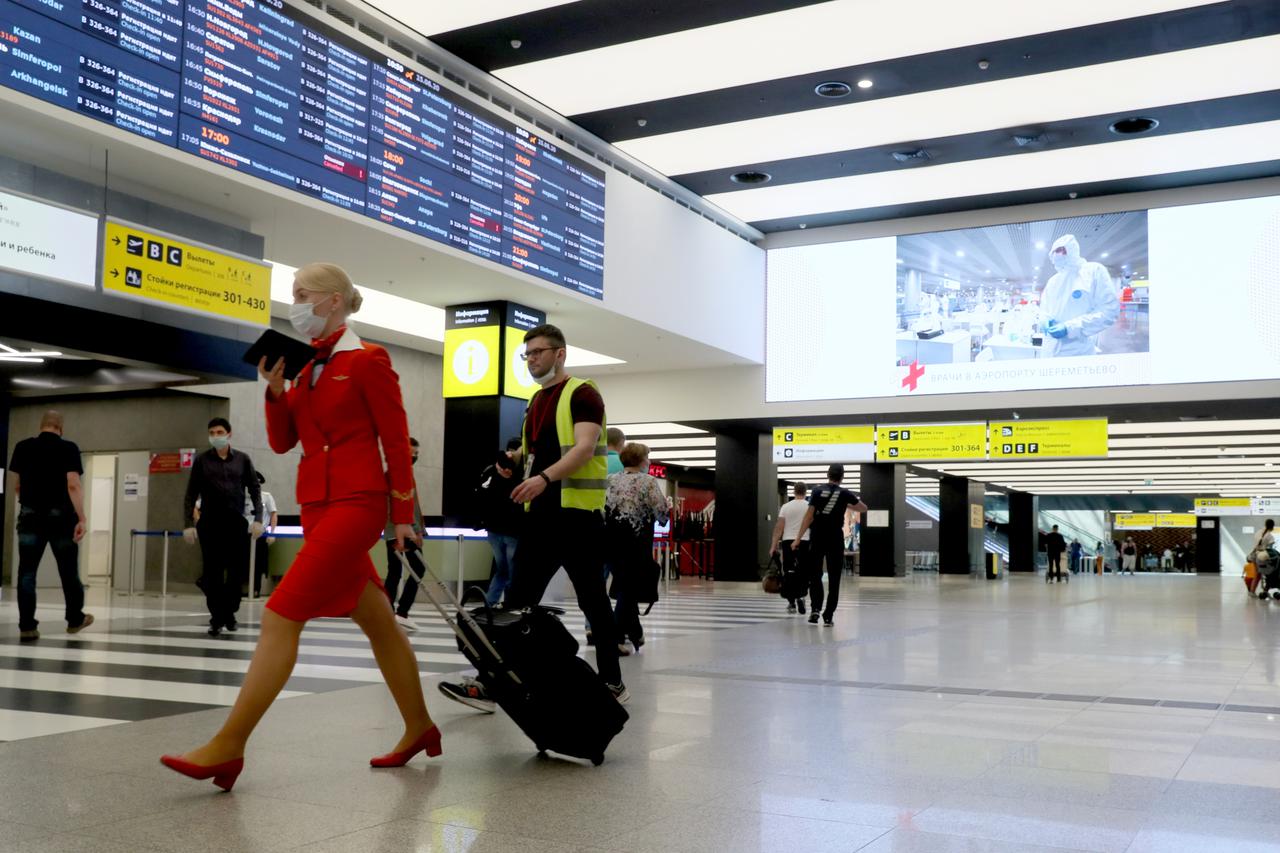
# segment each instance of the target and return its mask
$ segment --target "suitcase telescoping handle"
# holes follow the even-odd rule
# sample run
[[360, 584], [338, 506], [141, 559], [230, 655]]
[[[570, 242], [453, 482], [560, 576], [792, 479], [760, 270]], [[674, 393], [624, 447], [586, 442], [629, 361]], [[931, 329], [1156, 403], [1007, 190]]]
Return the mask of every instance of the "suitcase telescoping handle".
[[[505, 667], [502, 657], [468, 611], [461, 604], [452, 590], [436, 576], [423, 556], [422, 563], [426, 574], [420, 576], [410, 564], [404, 551], [398, 551], [397, 555], [406, 573], [416, 579], [428, 598], [458, 638], [476, 659], [482, 659], [480, 652], [459, 625], [458, 621], [464, 621], [495, 663]], [[523, 682], [514, 671], [507, 669], [507, 674], [516, 685]]]

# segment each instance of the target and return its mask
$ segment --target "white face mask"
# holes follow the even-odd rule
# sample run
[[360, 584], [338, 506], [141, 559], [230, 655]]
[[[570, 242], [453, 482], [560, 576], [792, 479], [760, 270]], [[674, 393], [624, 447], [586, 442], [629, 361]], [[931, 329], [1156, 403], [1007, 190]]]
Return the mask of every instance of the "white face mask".
[[556, 374], [554, 362], [548, 369], [546, 373], [542, 375], [536, 375], [531, 372], [531, 378], [542, 387], [546, 387], [554, 381]]
[[327, 322], [327, 317], [323, 317], [314, 313], [314, 305], [310, 303], [295, 303], [290, 306], [289, 313], [289, 319], [294, 329], [301, 335], [308, 338], [318, 338], [323, 331]]

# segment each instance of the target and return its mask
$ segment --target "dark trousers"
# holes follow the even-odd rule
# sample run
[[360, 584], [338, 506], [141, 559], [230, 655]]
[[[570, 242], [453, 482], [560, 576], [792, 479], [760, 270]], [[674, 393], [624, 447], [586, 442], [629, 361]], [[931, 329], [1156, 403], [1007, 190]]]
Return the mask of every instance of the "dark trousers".
[[797, 574], [804, 578], [809, 570], [807, 563], [809, 558], [809, 544], [808, 540], [802, 540], [798, 549], [794, 549], [792, 541], [784, 541], [780, 543], [783, 569], [783, 596], [793, 605], [803, 598], [804, 591], [810, 589], [811, 585], [807, 580], [802, 584], [796, 583], [793, 578]]
[[394, 537], [386, 541], [387, 549], [388, 568], [385, 583], [385, 588], [392, 607], [399, 616], [407, 617], [417, 595], [419, 584], [413, 573], [417, 572], [418, 576], [425, 577], [425, 567], [422, 561], [420, 550], [415, 542], [406, 539], [404, 552], [412, 570], [404, 580], [403, 590], [399, 595], [399, 602], [397, 606], [397, 591], [400, 586], [402, 566], [395, 547], [396, 543]]
[[35, 617], [36, 601], [36, 587], [38, 567], [47, 546], [52, 546], [65, 598], [65, 617], [69, 627], [77, 627], [83, 623], [84, 588], [78, 573], [78, 546], [73, 539], [76, 520], [74, 513], [61, 510], [39, 511], [21, 507], [17, 522], [19, 553], [18, 584], [19, 631], [35, 630], [39, 624]]
[[562, 508], [538, 513], [531, 517], [517, 544], [514, 576], [506, 594], [506, 606], [511, 609], [534, 606], [540, 602], [550, 581], [560, 567], [565, 569], [575, 590], [579, 607], [592, 625], [599, 674], [608, 684], [621, 684], [617, 631], [603, 579], [604, 527], [602, 513]]
[[1047, 570], [1049, 578], [1054, 578], [1061, 579], [1062, 575], [1062, 570], [1061, 563], [1063, 552], [1047, 552], [1048, 560], [1048, 566]]
[[614, 614], [620, 638], [628, 638], [636, 645], [644, 642], [643, 629], [640, 620], [638, 603], [627, 589], [621, 589], [618, 594], [614, 610]]
[[197, 525], [197, 533], [202, 555], [203, 567], [200, 583], [210, 615], [210, 626], [217, 627], [232, 625], [236, 620], [235, 616], [242, 600], [242, 588], [247, 579], [249, 537], [248, 524], [243, 517], [212, 517], [203, 514]]
[[[828, 541], [811, 540], [809, 548], [809, 568], [810, 598], [812, 613], [822, 611], [825, 617], [832, 617], [838, 604], [840, 582], [844, 565], [844, 543], [842, 538], [834, 538]], [[823, 611], [824, 595], [822, 571], [825, 561], [828, 585], [825, 611]]]
[[265, 594], [265, 586], [269, 571], [269, 548], [266, 533], [255, 542], [254, 568], [259, 595]]

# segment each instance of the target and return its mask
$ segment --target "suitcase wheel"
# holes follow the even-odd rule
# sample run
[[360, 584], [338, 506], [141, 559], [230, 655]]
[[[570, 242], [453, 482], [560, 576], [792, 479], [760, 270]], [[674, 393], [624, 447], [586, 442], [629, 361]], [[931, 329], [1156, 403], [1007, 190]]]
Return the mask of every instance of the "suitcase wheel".
[[539, 745], [537, 748], [537, 757], [542, 758], [547, 758], [547, 750], [543, 747]]
[[604, 754], [597, 754], [590, 759], [593, 766], [599, 766], [603, 764], [604, 760]]

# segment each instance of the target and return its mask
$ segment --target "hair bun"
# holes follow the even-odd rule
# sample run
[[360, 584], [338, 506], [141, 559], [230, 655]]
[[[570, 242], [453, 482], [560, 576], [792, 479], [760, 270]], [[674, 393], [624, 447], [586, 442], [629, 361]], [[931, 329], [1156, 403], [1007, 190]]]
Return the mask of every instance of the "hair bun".
[[355, 313], [359, 311], [363, 301], [363, 297], [358, 288], [352, 287], [349, 309], [349, 313]]

